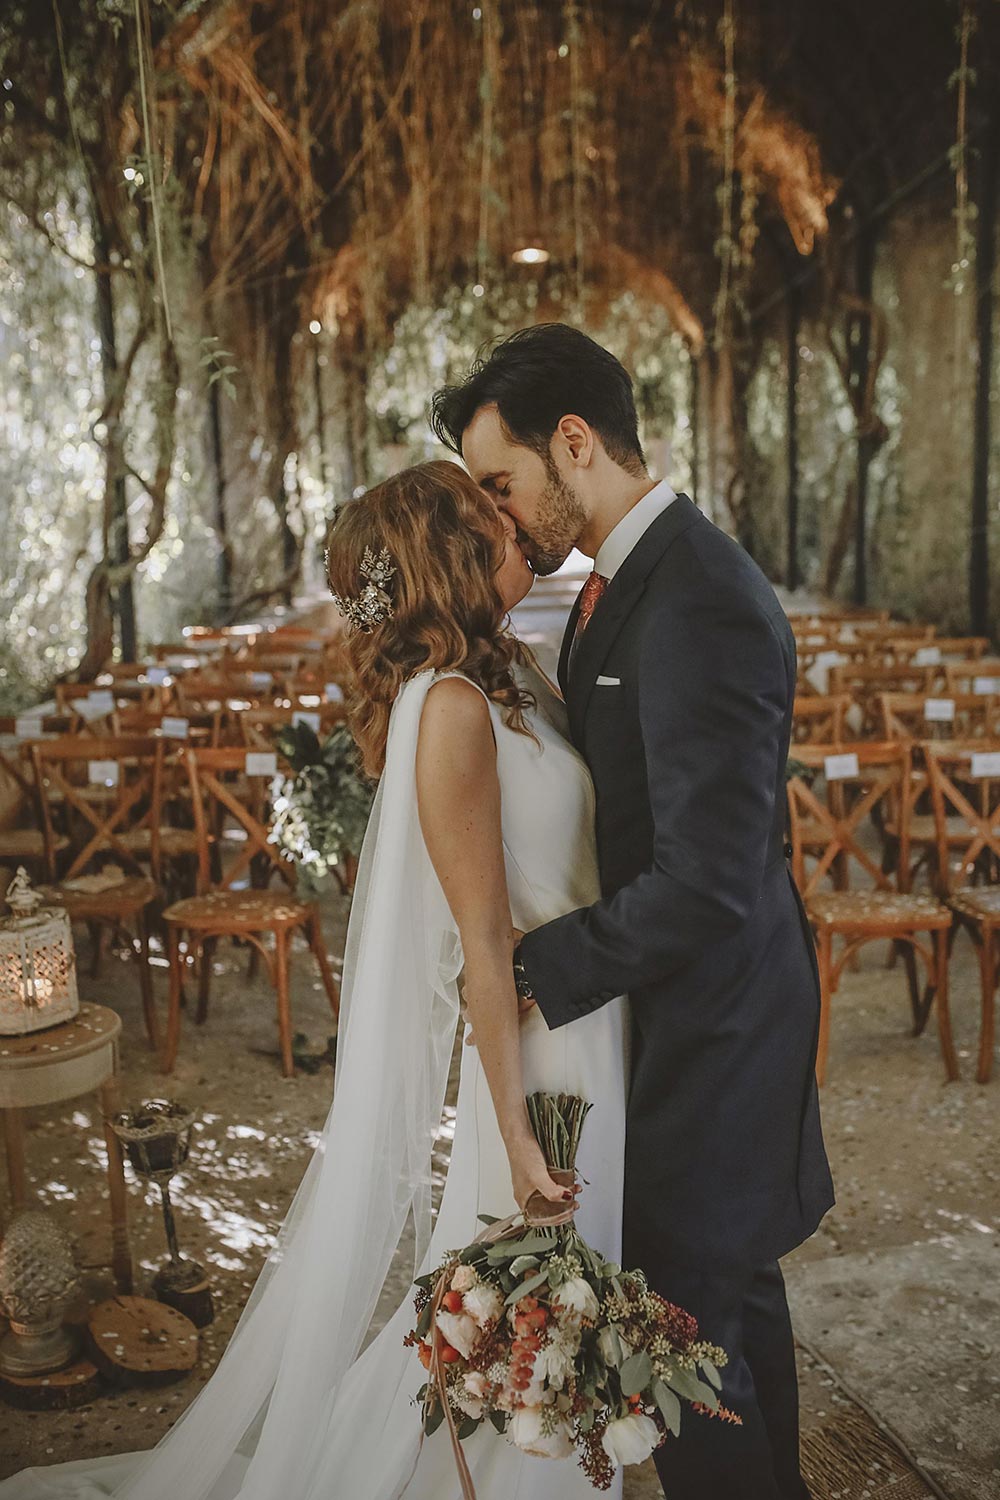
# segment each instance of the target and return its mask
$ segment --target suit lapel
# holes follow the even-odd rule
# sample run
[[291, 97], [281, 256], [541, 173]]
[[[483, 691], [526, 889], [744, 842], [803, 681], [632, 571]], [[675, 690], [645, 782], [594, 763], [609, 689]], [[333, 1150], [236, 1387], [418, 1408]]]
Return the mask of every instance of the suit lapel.
[[563, 636], [560, 652], [557, 675], [559, 686], [564, 700], [567, 695], [568, 669], [569, 658], [579, 616], [581, 588], [580, 593], [572, 606]]
[[[685, 495], [679, 494], [652, 523], [622, 564], [596, 608], [582, 636], [564, 687], [573, 737], [578, 746], [582, 743], [584, 720], [597, 677], [617, 636], [643, 593], [648, 576], [671, 543], [701, 517], [701, 512]], [[560, 673], [562, 677], [571, 635], [564, 638]], [[578, 608], [571, 617], [573, 628]]]

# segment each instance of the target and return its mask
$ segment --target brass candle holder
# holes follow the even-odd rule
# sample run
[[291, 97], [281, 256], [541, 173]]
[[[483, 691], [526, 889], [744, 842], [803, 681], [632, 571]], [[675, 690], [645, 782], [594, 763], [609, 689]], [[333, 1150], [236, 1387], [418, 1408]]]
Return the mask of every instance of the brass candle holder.
[[133, 1170], [139, 1178], [155, 1183], [160, 1191], [169, 1258], [154, 1276], [153, 1289], [158, 1299], [184, 1313], [200, 1328], [210, 1323], [215, 1315], [206, 1269], [196, 1261], [185, 1257], [180, 1253], [174, 1214], [170, 1196], [170, 1181], [188, 1159], [194, 1112], [176, 1100], [152, 1099], [114, 1116], [111, 1123]]

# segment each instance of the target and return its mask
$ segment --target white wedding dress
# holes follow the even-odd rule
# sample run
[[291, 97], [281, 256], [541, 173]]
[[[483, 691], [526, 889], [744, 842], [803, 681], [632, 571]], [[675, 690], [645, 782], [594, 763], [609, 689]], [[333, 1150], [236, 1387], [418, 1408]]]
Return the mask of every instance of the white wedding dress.
[[[422, 1444], [415, 1398], [426, 1374], [402, 1338], [414, 1322], [409, 1296], [360, 1356], [359, 1350], [393, 1253], [409, 1218], [417, 1230], [417, 1266], [425, 1271], [480, 1232], [479, 1214], [502, 1216], [514, 1211], [508, 1166], [477, 1050], [463, 1047], [451, 1162], [430, 1244], [430, 1150], [440, 1119], [458, 1012], [461, 945], [419, 833], [413, 772], [420, 712], [436, 676], [427, 671], [405, 683], [393, 708], [384, 774], [363, 851], [345, 956], [344, 1002], [334, 1100], [319, 1145], [219, 1367], [176, 1424], [153, 1450], [29, 1469], [0, 1484], [0, 1500], [401, 1500], [460, 1500], [460, 1487], [445, 1426]], [[509, 728], [491, 702], [502, 798], [502, 827], [512, 916], [525, 931], [600, 896], [593, 832], [593, 790], [585, 764], [566, 738], [563, 706], [541, 674], [528, 669], [522, 677], [539, 702], [529, 721], [541, 745]], [[586, 1182], [576, 1223], [585, 1237], [611, 1259], [620, 1258], [627, 1060], [625, 1002], [618, 1000], [550, 1034], [537, 1007], [521, 1029], [525, 1089], [578, 1092], [594, 1104], [585, 1126], [578, 1165]], [[478, 1500], [587, 1500], [595, 1493], [573, 1458], [559, 1461], [525, 1456], [485, 1423], [464, 1446]], [[621, 1496], [620, 1470], [611, 1495]]]

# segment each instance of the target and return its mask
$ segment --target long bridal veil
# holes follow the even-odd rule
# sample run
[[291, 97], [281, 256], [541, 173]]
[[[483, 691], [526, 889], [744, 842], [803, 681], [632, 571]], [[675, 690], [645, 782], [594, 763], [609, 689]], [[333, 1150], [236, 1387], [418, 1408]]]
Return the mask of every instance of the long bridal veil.
[[0, 1485], [0, 1500], [277, 1500], [307, 1500], [321, 1455], [320, 1448], [339, 1385], [360, 1349], [394, 1253], [411, 1215], [416, 1233], [416, 1262], [422, 1261], [430, 1235], [431, 1149], [440, 1122], [459, 1009], [457, 983], [462, 958], [457, 931], [424, 847], [417, 816], [415, 765], [420, 715], [434, 674], [427, 670], [404, 685], [392, 711], [386, 761], [363, 846], [347, 940], [334, 1100], [313, 1156], [218, 1367], [203, 1389], [157, 1446], [147, 1452], [28, 1470]]

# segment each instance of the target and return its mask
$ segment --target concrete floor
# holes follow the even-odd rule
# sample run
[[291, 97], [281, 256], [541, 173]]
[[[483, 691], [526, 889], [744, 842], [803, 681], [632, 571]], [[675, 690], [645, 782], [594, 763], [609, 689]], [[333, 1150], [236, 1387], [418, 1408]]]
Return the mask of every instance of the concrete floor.
[[[1000, 1276], [1000, 1073], [985, 1087], [972, 1081], [978, 1022], [978, 974], [965, 943], [958, 943], [952, 975], [953, 1014], [964, 1078], [947, 1086], [933, 1028], [917, 1040], [909, 1036], [903, 970], [886, 971], [882, 945], [870, 947], [835, 999], [829, 1074], [821, 1103], [839, 1200], [815, 1237], [784, 1262], [796, 1324], [808, 1347], [800, 1350], [802, 1417], [805, 1444], [858, 1414], [855, 1397], [875, 1415], [874, 1433], [897, 1433], [949, 1500], [983, 1500], [1000, 1495]], [[81, 976], [81, 998], [112, 1004], [123, 1015], [123, 1095], [129, 1103], [165, 1093], [189, 1101], [199, 1112], [191, 1158], [173, 1188], [182, 1248], [207, 1266], [216, 1292], [217, 1318], [202, 1336], [200, 1365], [186, 1381], [155, 1391], [109, 1393], [87, 1408], [53, 1415], [0, 1411], [0, 1477], [31, 1463], [149, 1446], [167, 1429], [215, 1367], [272, 1235], [287, 1208], [327, 1112], [333, 1083], [330, 1066], [285, 1081], [278, 1070], [273, 997], [263, 976], [247, 983], [243, 953], [221, 949], [211, 1012], [201, 1029], [185, 1018], [177, 1071], [164, 1080], [145, 1042], [132, 966], [112, 955], [98, 981]], [[85, 1274], [85, 1303], [109, 1292], [107, 1212], [95, 1099], [85, 1096], [62, 1107], [29, 1111], [25, 1133], [32, 1192], [71, 1230]], [[331, 1030], [329, 1011], [308, 953], [298, 950], [293, 971], [293, 1017], [312, 1051], [321, 1051]], [[140, 1289], [145, 1289], [165, 1250], [158, 1198], [130, 1180], [130, 1211]], [[832, 1477], [817, 1499], [929, 1495], [900, 1462], [890, 1475]], [[553, 634], [565, 605], [549, 596], [521, 614], [520, 629], [536, 636], [550, 668]], [[342, 952], [345, 903], [325, 903], [326, 936], [331, 952]], [[627, 1500], [653, 1500], [660, 1492], [650, 1468], [628, 1476]], [[380, 1308], [382, 1317], [406, 1290], [406, 1270], [393, 1275]], [[159, 1001], [166, 994], [162, 960], [157, 954]], [[447, 1129], [438, 1164], [444, 1174]]]

